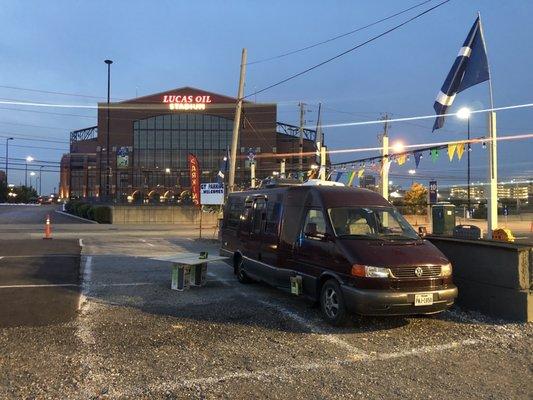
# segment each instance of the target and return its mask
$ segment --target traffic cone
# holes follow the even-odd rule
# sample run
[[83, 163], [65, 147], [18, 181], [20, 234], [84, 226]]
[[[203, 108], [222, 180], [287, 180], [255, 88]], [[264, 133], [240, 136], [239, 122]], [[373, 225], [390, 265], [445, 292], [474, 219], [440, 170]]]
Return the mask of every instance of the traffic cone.
[[43, 239], [52, 239], [51, 233], [51, 226], [50, 217], [51, 216], [47, 215], [45, 225], [44, 235]]

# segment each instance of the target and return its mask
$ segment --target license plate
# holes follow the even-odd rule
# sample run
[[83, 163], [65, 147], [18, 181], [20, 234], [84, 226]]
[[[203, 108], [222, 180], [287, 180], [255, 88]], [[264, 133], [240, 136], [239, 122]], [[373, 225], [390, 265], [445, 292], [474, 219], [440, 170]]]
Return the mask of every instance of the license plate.
[[433, 303], [433, 294], [431, 293], [425, 293], [421, 294], [415, 294], [415, 298], [414, 305], [417, 306], [421, 306], [432, 305]]

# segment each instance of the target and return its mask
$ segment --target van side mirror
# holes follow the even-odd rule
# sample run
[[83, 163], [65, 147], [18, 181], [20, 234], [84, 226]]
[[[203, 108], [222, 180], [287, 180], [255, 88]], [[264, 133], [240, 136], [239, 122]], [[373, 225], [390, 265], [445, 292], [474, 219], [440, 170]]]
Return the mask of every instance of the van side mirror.
[[304, 236], [315, 237], [317, 236], [317, 227], [316, 223], [308, 223], [305, 228], [304, 234], [306, 235]]

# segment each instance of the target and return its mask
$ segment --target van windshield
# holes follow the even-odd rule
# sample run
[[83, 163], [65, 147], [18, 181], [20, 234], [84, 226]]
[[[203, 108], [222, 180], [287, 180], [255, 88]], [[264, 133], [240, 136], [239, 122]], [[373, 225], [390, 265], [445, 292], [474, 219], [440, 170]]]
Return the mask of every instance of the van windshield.
[[413, 240], [419, 239], [416, 232], [396, 209], [384, 207], [340, 207], [327, 209], [336, 236], [341, 237], [359, 237], [372, 239]]

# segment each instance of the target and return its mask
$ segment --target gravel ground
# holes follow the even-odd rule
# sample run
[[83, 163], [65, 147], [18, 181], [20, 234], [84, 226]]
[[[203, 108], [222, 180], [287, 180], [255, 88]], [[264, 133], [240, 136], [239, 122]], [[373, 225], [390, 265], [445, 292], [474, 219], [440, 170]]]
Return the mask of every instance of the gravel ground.
[[277, 399], [298, 398], [321, 399], [353, 398], [472, 399], [531, 399], [533, 392], [533, 325], [496, 321], [456, 308], [433, 318], [354, 318], [347, 327], [338, 330], [323, 323], [318, 310], [302, 300], [260, 284], [242, 285], [235, 281], [230, 269], [223, 263], [210, 264], [207, 286], [179, 293], [170, 290], [170, 267], [147, 257], [184, 251], [216, 250], [211, 243], [180, 239], [117, 236], [84, 239], [83, 257], [84, 273], [81, 307], [75, 321], [52, 326], [7, 328], [0, 330], [0, 398], [152, 398], [239, 399], [258, 398]]

